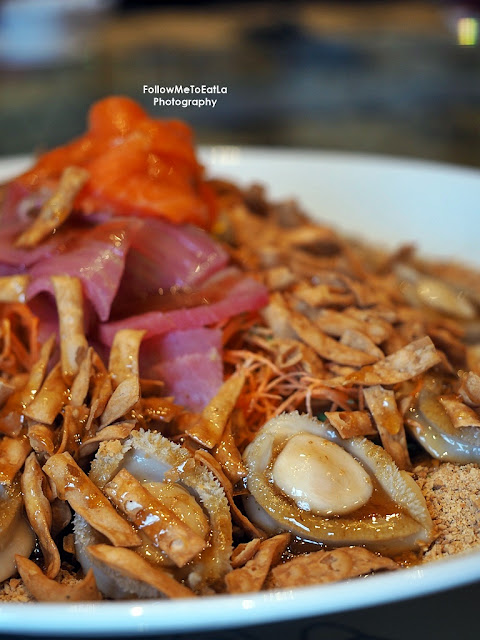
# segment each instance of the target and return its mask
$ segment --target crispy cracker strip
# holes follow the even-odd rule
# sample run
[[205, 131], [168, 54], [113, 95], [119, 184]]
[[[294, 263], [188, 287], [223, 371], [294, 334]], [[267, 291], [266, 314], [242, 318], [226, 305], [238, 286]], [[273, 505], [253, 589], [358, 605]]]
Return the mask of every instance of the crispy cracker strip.
[[268, 305], [262, 309], [261, 313], [267, 325], [271, 328], [273, 333], [276, 338], [285, 339], [295, 339], [295, 334], [290, 325], [290, 314], [289, 309], [284, 299], [283, 295], [279, 292], [275, 292], [270, 295], [270, 297]]
[[129, 436], [131, 432], [136, 426], [136, 422], [132, 420], [113, 424], [103, 428], [95, 435], [81, 443], [81, 444], [78, 450], [78, 458], [83, 458], [88, 456], [97, 450], [101, 442], [115, 440], [123, 440]]
[[41, 208], [39, 213], [32, 223], [18, 238], [15, 243], [15, 247], [30, 248], [37, 246], [48, 236], [55, 232], [65, 221], [71, 213], [75, 198], [89, 178], [89, 174], [87, 170], [80, 167], [71, 166], [65, 168], [61, 176], [56, 190]]
[[182, 598], [195, 597], [194, 592], [176, 580], [168, 573], [160, 568], [154, 566], [133, 551], [125, 548], [117, 548], [104, 544], [99, 544], [88, 546], [88, 553], [96, 560], [104, 563], [111, 568], [119, 572], [126, 577], [143, 582], [153, 587], [167, 597], [172, 598]]
[[140, 397], [140, 387], [138, 377], [130, 376], [123, 380], [116, 388], [110, 398], [100, 418], [100, 424], [103, 428], [124, 416], [131, 410], [138, 401]]
[[110, 499], [126, 516], [133, 523], [137, 529], [145, 534], [154, 546], [164, 551], [178, 567], [182, 567], [206, 548], [205, 540], [180, 519], [174, 512], [159, 499], [154, 496], [131, 474], [125, 469], [121, 469], [111, 481], [104, 486], [103, 491]]
[[226, 426], [221, 439], [217, 446], [212, 450], [212, 454], [219, 463], [230, 481], [234, 484], [243, 479], [247, 476], [247, 471], [242, 459], [242, 457], [235, 443], [231, 429], [231, 423], [229, 419]]
[[466, 360], [467, 368], [471, 373], [475, 373], [476, 375], [480, 375], [480, 344], [473, 344], [467, 346], [466, 353]]
[[372, 415], [378, 430], [384, 448], [391, 456], [400, 469], [405, 470], [411, 468], [411, 463], [407, 445], [403, 418], [397, 406], [394, 391], [385, 389], [378, 384], [363, 390], [365, 401]]
[[56, 435], [54, 431], [51, 427], [37, 423], [29, 425], [27, 432], [28, 438], [31, 446], [36, 453], [48, 456], [53, 455], [55, 448]]
[[48, 364], [54, 347], [56, 339], [55, 334], [52, 334], [41, 346], [39, 357], [31, 367], [28, 379], [22, 392], [20, 403], [27, 404], [31, 402], [44, 382]]
[[83, 405], [79, 407], [75, 407], [71, 405], [66, 405], [63, 414], [62, 437], [60, 444], [55, 453], [62, 453], [66, 451], [75, 456], [79, 448], [79, 443], [82, 439], [89, 410]]
[[25, 302], [26, 296], [26, 290], [30, 280], [30, 276], [26, 275], [13, 275], [9, 276], [4, 276], [0, 277], [0, 303], [9, 302]]
[[62, 373], [67, 384], [71, 383], [78, 371], [80, 363], [84, 357], [88, 347], [84, 331], [83, 296], [81, 281], [77, 277], [65, 276], [52, 276], [51, 279], [54, 289], [59, 321], [61, 352]]
[[90, 380], [92, 373], [92, 355], [93, 349], [89, 346], [84, 357], [81, 361], [79, 367], [78, 372], [71, 386], [70, 395], [70, 404], [76, 407], [80, 407], [84, 402], [89, 390]]
[[467, 372], [461, 379], [461, 382], [459, 390], [459, 394], [464, 402], [472, 406], [480, 406], [480, 375], [472, 371]]
[[272, 566], [277, 563], [290, 540], [290, 533], [282, 533], [261, 542], [259, 549], [252, 559], [247, 562], [243, 567], [233, 570], [225, 576], [226, 585], [228, 593], [243, 593], [260, 591]]
[[363, 390], [363, 394], [367, 405], [378, 427], [389, 432], [390, 434], [395, 435], [401, 431], [403, 426], [403, 419], [397, 407], [394, 391], [385, 389], [380, 385], [375, 385]]
[[338, 306], [342, 307], [353, 304], [355, 300], [354, 295], [350, 292], [322, 283], [315, 285], [311, 285], [301, 281], [295, 288], [293, 293], [296, 298], [313, 307]]
[[322, 550], [297, 557], [273, 568], [269, 577], [268, 586], [272, 588], [284, 588], [298, 586], [303, 586], [333, 582], [371, 573], [372, 571], [397, 569], [398, 565], [391, 559], [377, 555], [361, 547], [347, 547], [326, 551]]
[[9, 383], [4, 380], [0, 379], [0, 407], [4, 406], [8, 399], [15, 391], [15, 386]]
[[13, 438], [5, 436], [0, 439], [0, 483], [4, 484], [8, 484], [12, 483], [16, 475], [23, 465], [24, 462], [31, 450], [31, 446], [28, 437], [23, 435], [19, 437]]
[[245, 565], [248, 561], [252, 559], [259, 549], [262, 542], [260, 538], [255, 538], [246, 543], [241, 543], [233, 550], [231, 558], [231, 563], [232, 569], [236, 569], [241, 567]]
[[[343, 384], [360, 384], [370, 386], [382, 384], [394, 384], [414, 378], [442, 361], [441, 357], [430, 338], [426, 336], [416, 340], [374, 364], [365, 366], [357, 372], [348, 375], [343, 379]], [[331, 379], [325, 383], [333, 383]]]
[[202, 412], [202, 420], [187, 431], [187, 434], [193, 439], [209, 449], [211, 449], [219, 443], [228, 420], [234, 408], [245, 382], [246, 374], [243, 369], [239, 369], [225, 381], [214, 398], [209, 403]]
[[53, 537], [54, 537], [64, 530], [68, 526], [72, 519], [73, 515], [68, 503], [61, 500], [59, 498], [49, 498], [48, 493], [51, 487], [51, 481], [48, 479], [48, 486], [45, 488], [46, 496], [49, 500], [51, 499], [52, 521], [51, 532]]
[[0, 361], [4, 362], [8, 358], [10, 354], [11, 348], [11, 339], [12, 329], [10, 320], [7, 318], [2, 318], [0, 326], [0, 336], [2, 343], [2, 348], [0, 352]]
[[291, 311], [290, 316], [290, 323], [292, 328], [303, 341], [310, 346], [322, 357], [328, 360], [341, 364], [355, 366], [361, 366], [378, 361], [378, 357], [350, 347], [341, 343], [325, 334], [322, 330], [302, 314], [296, 311]]
[[51, 456], [42, 469], [54, 482], [60, 499], [68, 501], [73, 510], [83, 517], [91, 526], [102, 533], [116, 546], [137, 546], [141, 544], [141, 538], [134, 530], [130, 524], [119, 515], [100, 490], [77, 465], [69, 453], [65, 452]]
[[100, 416], [103, 412], [112, 394], [112, 385], [111, 378], [101, 359], [95, 351], [92, 354], [92, 364], [94, 372], [91, 379], [91, 388], [90, 392], [91, 398], [91, 408], [92, 420]]
[[468, 427], [480, 427], [480, 418], [476, 411], [459, 400], [457, 396], [439, 396], [438, 399], [448, 415], [452, 423], [455, 428]]
[[61, 563], [59, 551], [51, 535], [52, 519], [52, 512], [49, 500], [45, 496], [43, 488], [46, 479], [36, 458], [36, 454], [32, 452], [26, 460], [24, 471], [21, 477], [21, 485], [26, 513], [31, 526], [37, 536], [44, 559], [46, 578], [55, 578], [60, 570]]
[[392, 332], [392, 327], [386, 322], [379, 318], [371, 319], [364, 318], [351, 315], [351, 307], [344, 312], [340, 312], [330, 309], [324, 309], [315, 317], [315, 324], [323, 331], [329, 335], [341, 337], [346, 330], [356, 330], [368, 336], [377, 345], [384, 341]]
[[140, 378], [141, 394], [144, 397], [160, 397], [164, 393], [164, 389], [165, 383], [161, 380], [157, 380], [144, 378]]
[[200, 462], [205, 465], [218, 481], [224, 490], [229, 505], [233, 520], [253, 538], [265, 538], [264, 532], [256, 527], [243, 513], [237, 506], [234, 500], [233, 491], [233, 485], [223, 471], [221, 466], [209, 452], [200, 449], [194, 452], [194, 456], [195, 460]]
[[376, 431], [372, 424], [369, 414], [365, 411], [339, 411], [337, 412], [325, 412], [325, 415], [330, 423], [336, 430], [342, 439], [345, 439], [356, 436], [375, 435]]
[[347, 329], [342, 335], [340, 341], [341, 343], [374, 356], [378, 359], [384, 358], [384, 353], [371, 339], [368, 335], [355, 329]]
[[265, 284], [269, 291], [283, 290], [295, 283], [295, 276], [286, 265], [278, 265], [264, 270], [262, 274]]
[[96, 585], [95, 578], [92, 570], [89, 570], [84, 579], [74, 584], [63, 584], [51, 579], [44, 575], [41, 569], [32, 561], [22, 556], [16, 555], [15, 558], [18, 571], [26, 587], [36, 600], [40, 602], [70, 602], [97, 601], [102, 599], [102, 596]]
[[67, 386], [62, 375], [62, 369], [60, 364], [57, 364], [50, 372], [46, 378], [42, 386], [35, 396], [31, 403], [23, 411], [24, 415], [34, 421], [49, 425], [53, 423], [56, 417], [61, 411], [67, 400]]
[[152, 396], [150, 397], [143, 397], [140, 399], [138, 412], [145, 422], [153, 421], [165, 423], [169, 423], [174, 419], [179, 417], [184, 410], [181, 406], [175, 404], [172, 397], [162, 397]]
[[145, 334], [143, 330], [124, 329], [119, 331], [115, 334], [109, 357], [108, 371], [109, 369], [114, 389], [124, 380], [132, 376], [138, 379], [139, 375], [138, 356], [140, 346], [142, 339]]

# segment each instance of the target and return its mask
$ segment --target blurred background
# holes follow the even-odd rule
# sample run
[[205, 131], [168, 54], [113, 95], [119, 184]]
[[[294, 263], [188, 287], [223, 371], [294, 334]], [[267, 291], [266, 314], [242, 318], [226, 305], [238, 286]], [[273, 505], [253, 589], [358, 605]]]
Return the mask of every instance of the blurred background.
[[[480, 167], [480, 56], [478, 3], [430, 2], [244, 2], [240, 3], [134, 2], [107, 0], [0, 0], [0, 156], [43, 150], [63, 142], [84, 130], [87, 109], [93, 101], [107, 94], [127, 94], [142, 103], [153, 115], [183, 118], [194, 127], [198, 143], [264, 145], [369, 152], [436, 160]], [[153, 105], [154, 94], [143, 94], [143, 85], [173, 86], [190, 84], [226, 87], [228, 93], [206, 96], [217, 100], [215, 107]]]

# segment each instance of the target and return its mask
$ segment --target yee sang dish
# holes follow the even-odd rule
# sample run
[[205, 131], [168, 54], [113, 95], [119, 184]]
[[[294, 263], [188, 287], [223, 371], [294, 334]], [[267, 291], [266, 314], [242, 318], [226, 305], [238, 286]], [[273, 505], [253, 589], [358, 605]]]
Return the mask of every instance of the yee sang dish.
[[197, 160], [191, 132], [183, 122], [153, 120], [129, 98], [111, 97], [92, 105], [85, 135], [36, 159], [31, 169], [2, 187], [0, 247], [0, 600], [75, 601], [135, 598], [185, 598], [220, 593], [231, 594], [327, 583], [427, 562], [479, 547], [480, 473], [480, 292], [478, 273], [460, 264], [426, 261], [409, 245], [390, 253], [338, 233], [331, 223], [313, 223], [294, 202], [270, 203], [259, 185], [244, 190], [206, 175]]

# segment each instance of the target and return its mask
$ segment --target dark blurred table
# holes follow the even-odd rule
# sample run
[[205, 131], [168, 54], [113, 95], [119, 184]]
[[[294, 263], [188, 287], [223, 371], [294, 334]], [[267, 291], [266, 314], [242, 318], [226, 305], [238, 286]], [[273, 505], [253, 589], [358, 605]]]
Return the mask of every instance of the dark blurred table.
[[[302, 3], [258, 4], [249, 2], [242, 5], [218, 5], [212, 8], [196, 7], [125, 13], [112, 12], [83, 30], [77, 51], [42, 64], [40, 59], [21, 65], [0, 58], [0, 155], [28, 152], [58, 144], [83, 130], [86, 112], [92, 101], [106, 94], [123, 93], [134, 97], [159, 116], [183, 118], [193, 125], [200, 143], [273, 145], [361, 151], [431, 159], [480, 167], [480, 52], [477, 16], [450, 3]], [[151, 95], [143, 95], [143, 85], [203, 84], [226, 86], [229, 94], [219, 96], [215, 108], [153, 107]]]

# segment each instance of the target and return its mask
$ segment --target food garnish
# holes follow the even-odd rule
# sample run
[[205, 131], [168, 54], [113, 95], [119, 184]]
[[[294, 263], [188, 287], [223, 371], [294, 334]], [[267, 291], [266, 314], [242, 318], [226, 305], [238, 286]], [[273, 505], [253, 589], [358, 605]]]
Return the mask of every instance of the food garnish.
[[[136, 598], [185, 598], [322, 584], [400, 568], [480, 546], [480, 536], [462, 516], [477, 522], [480, 505], [480, 371], [478, 274], [467, 266], [420, 260], [412, 246], [388, 252], [346, 237], [328, 224], [309, 221], [294, 202], [270, 203], [258, 185], [246, 190], [208, 177], [196, 157], [191, 130], [182, 122], [153, 120], [131, 99], [111, 96], [92, 106], [86, 134], [37, 158], [31, 169], [7, 184], [0, 217], [0, 475], [0, 599], [63, 601]], [[459, 540], [461, 529], [475, 532]]]

